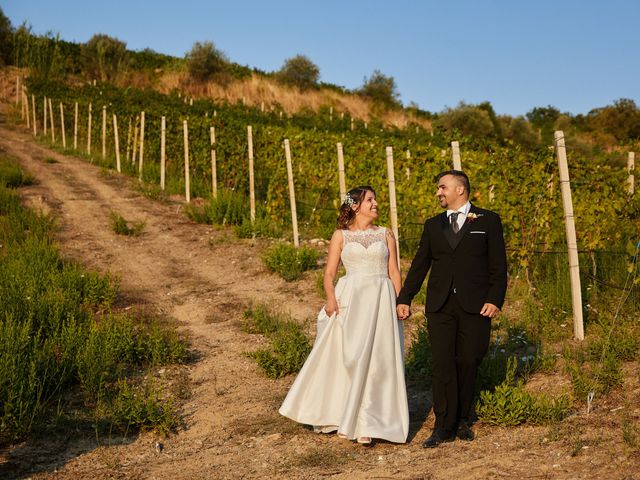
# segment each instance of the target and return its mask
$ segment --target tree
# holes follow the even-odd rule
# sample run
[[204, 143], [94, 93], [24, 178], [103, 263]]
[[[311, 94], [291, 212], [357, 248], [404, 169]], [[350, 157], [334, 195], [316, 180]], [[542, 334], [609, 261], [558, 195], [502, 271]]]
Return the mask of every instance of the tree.
[[189, 73], [194, 80], [205, 81], [210, 79], [214, 76], [227, 72], [229, 65], [229, 60], [223, 52], [215, 47], [214, 43], [210, 41], [206, 41], [202, 43], [196, 42], [191, 49], [186, 55], [187, 64]]
[[526, 115], [527, 120], [531, 123], [532, 127], [540, 132], [541, 140], [546, 144], [551, 144], [553, 141], [554, 131], [556, 127], [556, 124], [562, 113], [556, 108], [550, 105], [546, 107], [536, 107], [529, 111]]
[[614, 136], [617, 141], [623, 141], [640, 138], [640, 111], [632, 99], [621, 98], [615, 101], [612, 106], [606, 106], [589, 112], [589, 124], [595, 129]]
[[103, 34], [94, 34], [89, 41], [82, 46], [82, 56], [85, 73], [90, 77], [99, 78], [102, 82], [115, 80], [124, 69], [126, 67], [127, 57], [126, 43], [116, 38]]
[[280, 70], [277, 72], [276, 77], [282, 83], [295, 86], [303, 90], [317, 87], [320, 75], [320, 70], [309, 58], [303, 55], [297, 55], [286, 60]]
[[494, 125], [488, 112], [484, 109], [474, 105], [470, 105], [462, 102], [455, 108], [448, 108], [438, 116], [436, 123], [450, 133], [457, 130], [464, 135], [480, 138], [485, 137], [493, 137], [495, 133]]
[[375, 70], [369, 78], [364, 77], [363, 85], [356, 93], [371, 100], [375, 103], [386, 108], [393, 108], [401, 106], [400, 97], [393, 77], [384, 75], [380, 70]]
[[0, 7], [0, 66], [12, 63], [13, 43], [13, 29], [10, 20], [5, 15]]

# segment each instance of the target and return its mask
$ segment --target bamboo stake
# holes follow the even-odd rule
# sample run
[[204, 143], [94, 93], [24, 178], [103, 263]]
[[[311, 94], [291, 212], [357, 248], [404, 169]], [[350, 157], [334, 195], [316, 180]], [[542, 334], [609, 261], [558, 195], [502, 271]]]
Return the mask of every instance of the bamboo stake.
[[47, 125], [47, 112], [48, 108], [47, 97], [44, 97], [43, 102], [43, 125], [44, 135], [46, 138], [48, 130]]
[[634, 195], [634, 181], [635, 159], [635, 152], [629, 152], [628, 155], [628, 191], [630, 195]]
[[145, 113], [143, 110], [141, 113], [140, 142], [139, 163], [139, 180], [142, 181], [143, 177], [143, 171], [144, 149], [144, 144], [145, 122]]
[[92, 105], [90, 102], [88, 109], [88, 123], [87, 144], [87, 154], [90, 155], [91, 153], [91, 146], [92, 114]]
[[189, 203], [190, 201], [190, 184], [189, 161], [189, 154], [188, 133], [188, 129], [187, 120], [183, 120], [184, 145], [184, 157], [185, 179], [185, 194], [186, 202]]
[[166, 120], [165, 116], [161, 116], [161, 131], [160, 160], [160, 164], [161, 168], [160, 173], [160, 185], [162, 190], [166, 189], [165, 188], [165, 179], [166, 157], [165, 159], [166, 151]]
[[579, 269], [579, 262], [576, 235], [568, 166], [567, 162], [564, 135], [562, 131], [555, 131], [554, 136], [559, 166], [560, 184], [563, 202], [569, 262], [569, 268], [571, 283], [573, 315], [574, 325], [574, 337], [579, 340], [584, 340], [583, 313]]
[[457, 141], [452, 141], [451, 144], [452, 150], [453, 168], [456, 170], [462, 170], [459, 146], [459, 142]]
[[392, 230], [394, 234], [395, 238], [397, 257], [398, 268], [400, 268], [400, 257], [399, 240], [398, 225], [396, 201], [395, 180], [394, 172], [393, 153], [392, 147], [386, 147], [387, 170], [388, 174], [389, 190]]
[[61, 128], [62, 144], [64, 149], [66, 149], [66, 138], [65, 125], [64, 112], [64, 108], [62, 102], [59, 103], [60, 112], [61, 124]]
[[77, 150], [77, 146], [78, 128], [78, 112], [79, 114], [78, 102], [75, 102], [74, 111], [74, 150]]
[[294, 245], [297, 249], [299, 246], [299, 240], [297, 218], [296, 204], [294, 184], [289, 140], [285, 138], [284, 142], [287, 170], [291, 212], [293, 232], [293, 239]]
[[119, 144], [119, 137], [118, 132], [117, 117], [115, 113], [113, 115], [114, 143], [114, 146], [116, 158], [116, 168], [117, 172], [121, 173], [121, 164]]
[[211, 159], [212, 181], [212, 194], [213, 198], [217, 198], [217, 164], [215, 142], [216, 144], [215, 131], [215, 127], [210, 127], [211, 147]]
[[37, 137], [37, 125], [36, 112], [35, 99], [35, 95], [32, 94], [32, 104], [33, 124], [33, 135]]
[[102, 112], [102, 158], [105, 159], [106, 157], [106, 105], [103, 105]]
[[50, 119], [51, 133], [52, 143], [55, 143], [55, 135], [54, 118], [52, 106], [52, 102], [51, 98], [48, 98], [49, 117]]
[[344, 164], [343, 147], [341, 142], [337, 143], [338, 167], [339, 184], [340, 194], [340, 202], [342, 202], [346, 196], [346, 192], [345, 171]]
[[249, 176], [250, 198], [250, 218], [252, 223], [256, 222], [255, 221], [255, 199], [254, 176], [254, 168], [253, 147], [252, 130], [252, 126], [247, 126], [248, 138], [248, 148], [249, 170]]

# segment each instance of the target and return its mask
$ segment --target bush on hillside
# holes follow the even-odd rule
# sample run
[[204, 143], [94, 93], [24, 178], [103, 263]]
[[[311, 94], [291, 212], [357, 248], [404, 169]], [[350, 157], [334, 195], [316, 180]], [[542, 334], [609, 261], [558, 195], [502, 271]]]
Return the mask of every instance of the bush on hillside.
[[303, 55], [297, 55], [286, 60], [281, 68], [277, 73], [276, 78], [282, 83], [295, 86], [303, 90], [317, 87], [320, 74], [319, 67], [312, 62], [309, 58]]
[[215, 76], [223, 73], [227, 71], [229, 64], [229, 60], [223, 52], [215, 47], [214, 42], [206, 41], [202, 43], [196, 42], [191, 49], [186, 55], [187, 65], [190, 76], [194, 79], [200, 81], [204, 81], [209, 80]]
[[127, 59], [127, 54], [126, 43], [113, 37], [103, 34], [94, 34], [87, 43], [82, 46], [82, 58], [85, 74], [92, 78], [96, 78], [103, 82], [113, 81], [116, 80], [126, 67]]

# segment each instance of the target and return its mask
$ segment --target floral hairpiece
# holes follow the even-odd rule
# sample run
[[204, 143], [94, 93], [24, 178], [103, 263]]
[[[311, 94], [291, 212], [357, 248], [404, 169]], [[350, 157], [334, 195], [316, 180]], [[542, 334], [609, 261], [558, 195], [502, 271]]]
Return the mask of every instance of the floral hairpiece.
[[352, 206], [356, 204], [356, 202], [350, 195], [350, 193], [347, 193], [344, 198], [342, 203], [344, 204], [342, 205], [347, 205]]

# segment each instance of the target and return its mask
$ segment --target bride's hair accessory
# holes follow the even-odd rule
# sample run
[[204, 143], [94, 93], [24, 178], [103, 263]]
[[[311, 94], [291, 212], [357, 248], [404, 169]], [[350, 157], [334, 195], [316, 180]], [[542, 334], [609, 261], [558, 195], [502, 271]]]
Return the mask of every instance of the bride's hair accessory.
[[347, 193], [344, 198], [342, 203], [345, 205], [347, 205], [352, 206], [356, 204], [356, 200], [351, 197], [350, 193]]

